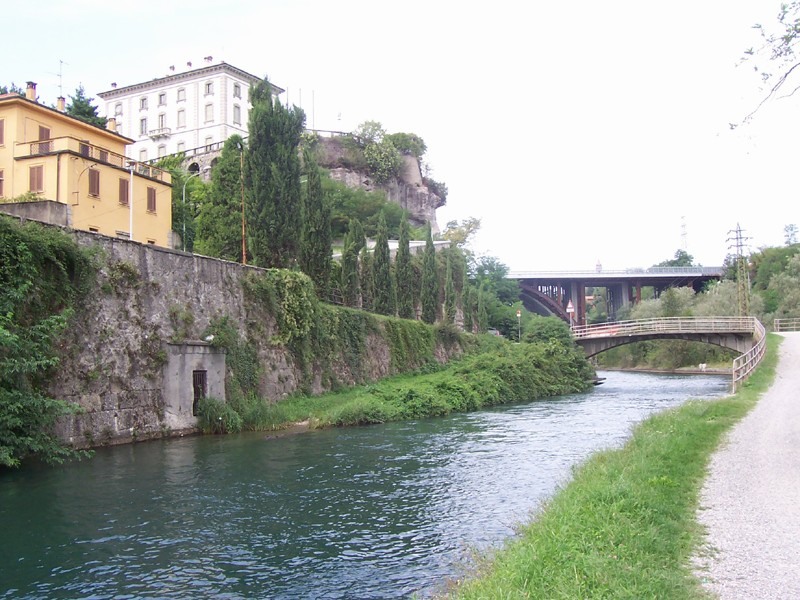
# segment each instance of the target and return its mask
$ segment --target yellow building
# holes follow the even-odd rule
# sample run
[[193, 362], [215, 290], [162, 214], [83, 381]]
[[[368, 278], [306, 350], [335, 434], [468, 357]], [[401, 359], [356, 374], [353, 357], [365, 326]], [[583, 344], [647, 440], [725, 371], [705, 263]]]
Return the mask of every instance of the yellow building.
[[[37, 103], [35, 83], [29, 82], [25, 97], [14, 93], [0, 95], [0, 210], [74, 228], [166, 247], [172, 247], [171, 223], [172, 219], [171, 178], [169, 173], [150, 165], [133, 161], [125, 157], [125, 147], [134, 141], [117, 133], [114, 120], [110, 119], [106, 129], [88, 124], [64, 113], [64, 98], [59, 98], [56, 110]], [[22, 197], [25, 202], [11, 202]]]

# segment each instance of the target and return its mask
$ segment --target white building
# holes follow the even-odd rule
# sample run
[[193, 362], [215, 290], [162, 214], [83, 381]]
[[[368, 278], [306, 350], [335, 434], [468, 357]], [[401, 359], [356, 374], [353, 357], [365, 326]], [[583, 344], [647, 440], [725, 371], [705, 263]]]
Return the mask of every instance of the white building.
[[[138, 161], [145, 161], [180, 152], [190, 152], [202, 148], [209, 151], [219, 148], [224, 141], [234, 133], [247, 137], [250, 86], [259, 83], [262, 79], [226, 63], [210, 64], [212, 57], [206, 57], [207, 66], [191, 70], [191, 63], [186, 63], [190, 70], [136, 84], [112, 89], [97, 95], [105, 102], [105, 116], [116, 120], [118, 132], [136, 141], [127, 148], [127, 156]], [[284, 90], [273, 85], [273, 95], [280, 95]]]

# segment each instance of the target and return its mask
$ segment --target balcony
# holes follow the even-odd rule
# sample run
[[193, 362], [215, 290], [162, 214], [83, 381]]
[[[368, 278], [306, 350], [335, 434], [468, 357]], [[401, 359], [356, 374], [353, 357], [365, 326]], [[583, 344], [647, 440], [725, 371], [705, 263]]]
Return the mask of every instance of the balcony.
[[160, 127], [162, 128], [153, 129], [148, 132], [148, 136], [153, 140], [170, 137], [171, 133], [171, 128], [167, 127]]
[[118, 154], [76, 138], [66, 136], [44, 140], [19, 143], [15, 144], [14, 159], [21, 159], [66, 153], [76, 155], [100, 164], [104, 164], [130, 171], [132, 165], [135, 173], [165, 183], [172, 183], [169, 173], [157, 167], [144, 163], [134, 161], [123, 155]]

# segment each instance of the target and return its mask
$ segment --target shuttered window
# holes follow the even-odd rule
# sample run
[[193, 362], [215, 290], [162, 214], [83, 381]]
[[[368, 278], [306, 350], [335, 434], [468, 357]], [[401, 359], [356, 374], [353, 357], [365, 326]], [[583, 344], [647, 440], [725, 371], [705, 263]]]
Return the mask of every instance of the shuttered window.
[[88, 173], [89, 173], [89, 196], [99, 196], [100, 192], [100, 171], [96, 169], [90, 169]]
[[128, 206], [129, 202], [129, 180], [121, 178], [119, 180], [119, 204]]
[[4, 120], [0, 118], [0, 146], [4, 146]]
[[156, 189], [152, 187], [147, 187], [147, 212], [156, 212]]
[[29, 191], [36, 193], [42, 192], [44, 191], [43, 178], [43, 165], [33, 166], [29, 168]]

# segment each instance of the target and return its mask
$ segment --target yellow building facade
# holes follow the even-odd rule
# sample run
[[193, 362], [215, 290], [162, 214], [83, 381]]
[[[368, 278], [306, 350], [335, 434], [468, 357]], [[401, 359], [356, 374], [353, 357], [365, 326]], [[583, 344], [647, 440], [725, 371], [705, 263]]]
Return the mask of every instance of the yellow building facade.
[[134, 141], [115, 132], [115, 121], [111, 119], [106, 129], [88, 124], [65, 113], [63, 98], [59, 98], [56, 110], [36, 102], [35, 84], [29, 82], [25, 97], [15, 93], [0, 95], [0, 209], [35, 218], [45, 214], [58, 216], [41, 219], [74, 228], [166, 247], [172, 247], [172, 187], [170, 173], [147, 164], [125, 158], [125, 148]]

